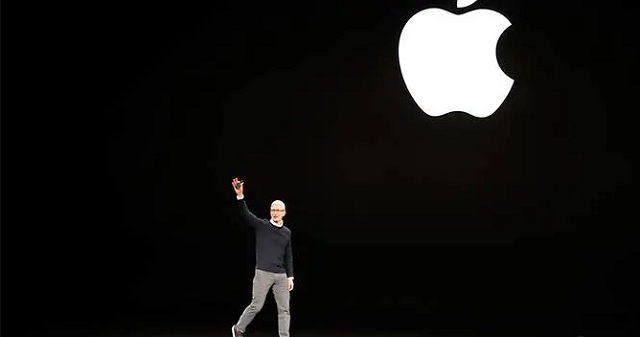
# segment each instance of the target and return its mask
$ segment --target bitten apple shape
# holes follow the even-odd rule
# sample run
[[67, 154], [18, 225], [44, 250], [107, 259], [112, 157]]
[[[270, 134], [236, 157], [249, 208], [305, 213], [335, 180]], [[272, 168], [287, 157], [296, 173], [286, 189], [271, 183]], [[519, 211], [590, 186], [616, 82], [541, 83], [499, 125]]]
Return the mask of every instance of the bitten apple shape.
[[457, 15], [438, 8], [430, 8], [418, 12], [409, 19], [402, 30], [399, 41], [399, 66], [408, 91], [419, 107], [427, 114], [434, 117], [457, 111], [464, 112], [479, 118], [487, 117], [493, 114], [505, 100], [511, 89], [514, 81], [503, 72], [498, 63], [496, 55], [496, 48], [499, 38], [511, 24], [509, 20], [501, 14], [491, 10], [480, 9]]

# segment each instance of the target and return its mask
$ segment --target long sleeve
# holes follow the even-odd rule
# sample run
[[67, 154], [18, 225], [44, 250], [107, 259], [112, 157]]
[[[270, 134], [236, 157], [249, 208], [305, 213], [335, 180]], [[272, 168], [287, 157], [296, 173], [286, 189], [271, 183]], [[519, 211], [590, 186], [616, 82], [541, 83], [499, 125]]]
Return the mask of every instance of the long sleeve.
[[292, 278], [294, 277], [293, 270], [293, 261], [292, 246], [291, 241], [290, 239], [287, 245], [286, 244], [285, 253], [285, 266], [286, 274], [288, 278]]
[[251, 226], [257, 229], [258, 228], [263, 225], [263, 221], [253, 214], [248, 208], [244, 199], [242, 198], [238, 198], [238, 205], [240, 216], [244, 222], [248, 223]]

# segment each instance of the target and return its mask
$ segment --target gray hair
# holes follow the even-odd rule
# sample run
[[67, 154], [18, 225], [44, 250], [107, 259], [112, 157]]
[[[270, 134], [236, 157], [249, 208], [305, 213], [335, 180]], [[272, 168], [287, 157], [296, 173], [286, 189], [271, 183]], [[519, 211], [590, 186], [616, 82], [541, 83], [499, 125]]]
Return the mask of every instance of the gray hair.
[[282, 208], [282, 209], [286, 209], [284, 202], [280, 200], [275, 200], [271, 203], [271, 207], [278, 206]]

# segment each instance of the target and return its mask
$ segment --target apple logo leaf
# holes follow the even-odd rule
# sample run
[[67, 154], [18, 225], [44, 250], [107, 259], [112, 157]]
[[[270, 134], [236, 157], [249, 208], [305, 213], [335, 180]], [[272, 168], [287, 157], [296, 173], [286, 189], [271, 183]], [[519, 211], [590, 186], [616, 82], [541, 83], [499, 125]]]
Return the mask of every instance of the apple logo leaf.
[[478, 0], [457, 0], [457, 7], [460, 8], [468, 7], [469, 6], [476, 2]]

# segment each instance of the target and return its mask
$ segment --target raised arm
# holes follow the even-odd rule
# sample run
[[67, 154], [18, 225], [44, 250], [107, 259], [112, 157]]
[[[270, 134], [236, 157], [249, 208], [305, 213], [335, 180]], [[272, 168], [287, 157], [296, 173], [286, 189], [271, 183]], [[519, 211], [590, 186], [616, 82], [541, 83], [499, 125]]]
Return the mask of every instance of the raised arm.
[[245, 184], [237, 178], [234, 178], [232, 182], [233, 187], [238, 201], [238, 206], [240, 215], [243, 221], [244, 221], [253, 227], [257, 228], [263, 225], [263, 221], [253, 214], [248, 208], [244, 199], [243, 189]]

